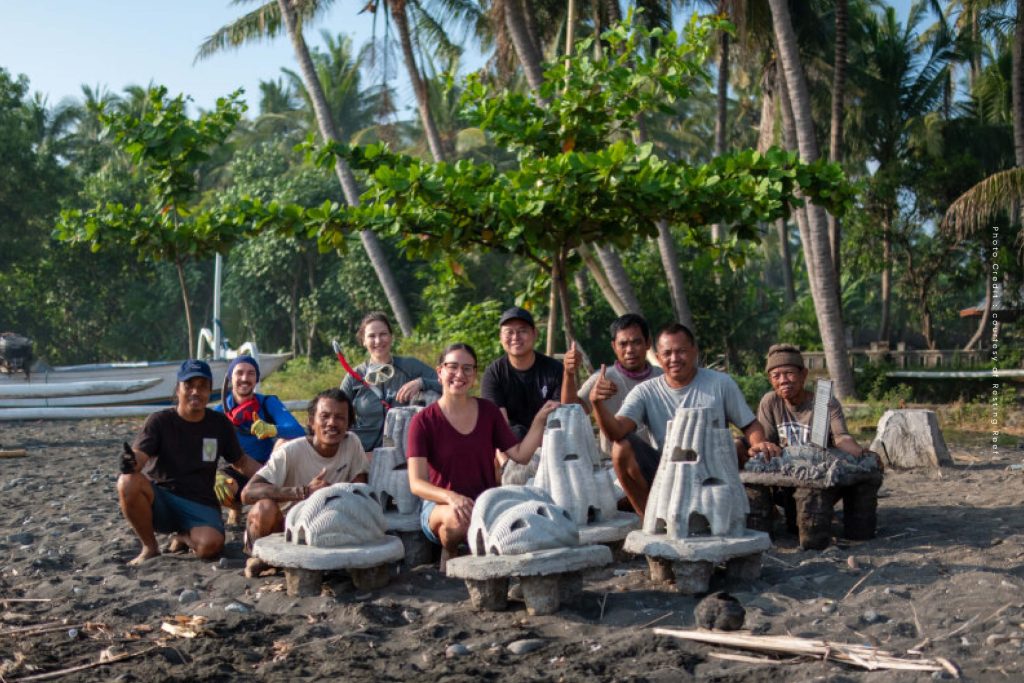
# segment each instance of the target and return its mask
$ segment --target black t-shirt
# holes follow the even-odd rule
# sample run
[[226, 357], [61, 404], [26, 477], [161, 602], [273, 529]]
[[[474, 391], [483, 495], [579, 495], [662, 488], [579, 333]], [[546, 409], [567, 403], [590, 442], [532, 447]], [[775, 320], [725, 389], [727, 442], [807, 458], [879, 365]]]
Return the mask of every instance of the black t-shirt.
[[181, 497], [215, 508], [220, 507], [213, 490], [219, 457], [230, 463], [236, 462], [244, 455], [236, 436], [234, 427], [224, 414], [207, 409], [201, 422], [191, 422], [181, 417], [173, 407], [149, 415], [133, 446], [151, 458], [146, 467], [146, 473], [154, 483]]
[[514, 369], [506, 355], [493, 362], [487, 367], [482, 381], [481, 396], [506, 410], [510, 425], [520, 439], [525, 434], [541, 406], [548, 400], [559, 401], [563, 374], [563, 363], [540, 353], [535, 353], [535, 362], [528, 370], [522, 371]]

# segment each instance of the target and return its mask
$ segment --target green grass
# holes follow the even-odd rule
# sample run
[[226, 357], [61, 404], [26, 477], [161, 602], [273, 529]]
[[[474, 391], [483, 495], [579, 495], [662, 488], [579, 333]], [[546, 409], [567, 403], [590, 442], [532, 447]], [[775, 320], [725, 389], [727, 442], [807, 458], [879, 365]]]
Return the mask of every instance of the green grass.
[[263, 381], [260, 386], [261, 393], [272, 394], [285, 401], [310, 399], [322, 390], [340, 385], [345, 373], [337, 359], [331, 356], [309, 361], [304, 357], [290, 360], [280, 369]]

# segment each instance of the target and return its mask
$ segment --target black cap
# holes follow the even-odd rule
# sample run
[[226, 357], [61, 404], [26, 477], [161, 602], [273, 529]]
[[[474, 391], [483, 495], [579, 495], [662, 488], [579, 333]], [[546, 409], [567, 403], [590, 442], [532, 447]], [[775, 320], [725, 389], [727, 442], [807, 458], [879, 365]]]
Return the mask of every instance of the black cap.
[[196, 377], [206, 377], [212, 384], [212, 372], [210, 367], [205, 361], [192, 359], [183, 362], [177, 374], [177, 382], [183, 382]]
[[520, 320], [535, 328], [534, 320], [531, 314], [526, 310], [520, 307], [511, 307], [503, 312], [499, 321], [499, 327], [504, 325], [511, 320]]

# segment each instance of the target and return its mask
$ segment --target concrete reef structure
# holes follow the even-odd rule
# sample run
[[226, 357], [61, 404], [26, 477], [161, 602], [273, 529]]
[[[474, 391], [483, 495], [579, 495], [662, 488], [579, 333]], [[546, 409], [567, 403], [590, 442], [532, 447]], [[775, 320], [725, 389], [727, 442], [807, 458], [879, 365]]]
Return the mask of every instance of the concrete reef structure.
[[746, 529], [748, 501], [736, 467], [735, 452], [730, 431], [713, 419], [708, 409], [680, 407], [669, 424], [660, 462], [649, 496], [642, 530], [631, 532], [625, 540], [625, 551], [648, 556], [652, 581], [674, 581], [680, 593], [694, 594], [707, 592], [712, 572], [717, 564], [726, 562], [727, 577], [750, 581], [760, 575], [761, 553], [772, 546], [767, 533]]
[[405, 550], [404, 564], [409, 567], [431, 562], [433, 549], [421, 532], [419, 519], [421, 500], [412, 494], [409, 483], [406, 456], [409, 427], [413, 418], [422, 408], [418, 406], [398, 406], [389, 410], [384, 421], [382, 440], [383, 445], [373, 450], [368, 482], [382, 506], [387, 530], [401, 539]]
[[386, 535], [386, 526], [381, 508], [370, 487], [364, 484], [336, 484], [321, 489], [291, 508], [285, 520], [285, 531], [259, 539], [253, 545], [253, 555], [272, 565], [284, 568], [288, 595], [315, 595], [320, 593], [323, 571], [347, 570], [358, 590], [369, 590], [386, 586], [389, 580], [388, 564], [403, 559], [404, 551], [399, 538]]
[[534, 482], [535, 486], [546, 491], [557, 505], [566, 509], [579, 528], [581, 544], [601, 543], [620, 544], [630, 531], [639, 528], [640, 520], [636, 514], [617, 511], [617, 496], [613, 485], [614, 471], [602, 459], [589, 419], [579, 404], [560, 405], [548, 416], [538, 469]]
[[582, 591], [582, 570], [608, 564], [612, 561], [611, 549], [598, 545], [580, 546], [578, 528], [567, 510], [557, 505], [545, 491], [534, 487], [511, 486], [490, 489], [479, 496], [474, 506], [468, 539], [472, 555], [448, 560], [446, 568], [447, 576], [465, 579], [473, 607], [478, 610], [498, 610], [506, 608], [509, 577], [519, 577], [528, 614], [548, 614], [557, 611], [561, 603], [576, 600]]

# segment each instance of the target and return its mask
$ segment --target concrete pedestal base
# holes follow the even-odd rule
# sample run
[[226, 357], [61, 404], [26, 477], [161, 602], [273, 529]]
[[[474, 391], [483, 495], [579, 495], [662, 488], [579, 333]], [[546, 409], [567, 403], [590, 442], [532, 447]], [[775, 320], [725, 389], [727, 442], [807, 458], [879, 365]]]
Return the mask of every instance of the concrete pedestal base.
[[771, 548], [771, 543], [767, 533], [749, 530], [745, 536], [674, 539], [634, 530], [627, 538], [624, 546], [627, 551], [647, 556], [651, 581], [658, 583], [675, 582], [676, 589], [681, 593], [690, 595], [708, 592], [711, 576], [716, 565], [725, 562], [728, 580], [754, 581], [760, 574], [762, 552]]
[[465, 579], [474, 610], [503, 610], [507, 605], [508, 578], [518, 576], [528, 614], [534, 615], [552, 614], [563, 604], [575, 601], [582, 592], [582, 570], [612, 563], [612, 553], [607, 547], [598, 545], [540, 551], [519, 555], [497, 556], [466, 556], [452, 559], [447, 562], [446, 573], [449, 577]]
[[283, 533], [278, 533], [257, 540], [253, 545], [252, 554], [271, 565], [285, 569], [287, 594], [298, 596], [319, 595], [322, 577], [324, 571], [347, 570], [358, 590], [373, 590], [387, 585], [390, 577], [388, 565], [403, 558], [404, 550], [401, 540], [393, 536], [385, 536], [378, 542], [358, 547], [325, 548], [299, 545], [285, 541]]
[[294, 568], [286, 568], [284, 571], [287, 596], [302, 597], [317, 596], [321, 594], [323, 572], [319, 571]]
[[389, 533], [398, 537], [402, 543], [404, 551], [403, 567], [410, 568], [433, 563], [434, 546], [418, 528], [414, 531], [389, 531]]
[[597, 522], [579, 527], [580, 544], [584, 546], [594, 544], [611, 544], [623, 541], [630, 532], [640, 528], [642, 519], [634, 513], [624, 512], [619, 512], [605, 522]]

